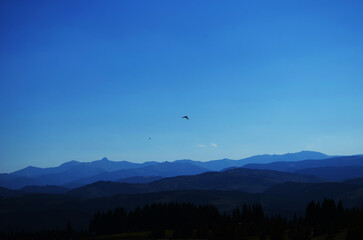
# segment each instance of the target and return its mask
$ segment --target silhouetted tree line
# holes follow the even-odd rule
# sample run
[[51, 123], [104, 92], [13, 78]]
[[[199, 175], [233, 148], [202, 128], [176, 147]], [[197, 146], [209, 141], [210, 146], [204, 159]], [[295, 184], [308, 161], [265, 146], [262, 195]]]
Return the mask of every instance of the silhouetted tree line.
[[174, 229], [174, 237], [188, 237], [193, 235], [194, 228], [203, 231], [216, 228], [219, 224], [220, 226], [221, 216], [216, 207], [208, 205], [198, 206], [188, 203], [164, 203], [148, 205], [128, 212], [121, 208], [117, 208], [112, 211], [96, 213], [90, 224], [90, 231], [99, 234], [108, 234], [126, 232], [133, 232], [152, 231], [152, 236], [157, 237], [162, 237], [165, 229]]
[[281, 218], [280, 216], [270, 217], [265, 216], [261, 205], [257, 204], [250, 206], [245, 205], [240, 209], [234, 209], [231, 214], [220, 213], [216, 207], [207, 205], [199, 206], [183, 203], [157, 203], [159, 204], [148, 205], [128, 212], [121, 208], [114, 209], [113, 211], [101, 212], [96, 213], [90, 224], [90, 231], [99, 235], [130, 232], [151, 232], [149, 237], [154, 238], [160, 238], [165, 237], [165, 230], [173, 230], [173, 238], [197, 238], [220, 239], [242, 239], [247, 236], [260, 236], [260, 239], [265, 239], [268, 234], [272, 240], [276, 239], [281, 240], [281, 236], [285, 234], [287, 224], [285, 219]]
[[[298, 220], [295, 216], [291, 223], [292, 225], [299, 226], [300, 224], [300, 228], [305, 227], [303, 231], [308, 233], [313, 236], [317, 236], [323, 234], [327, 234], [329, 238], [329, 236], [334, 236], [335, 234], [343, 229], [347, 229], [347, 240], [354, 240], [363, 239], [363, 208], [344, 209], [342, 202], [340, 201], [336, 204], [334, 200], [324, 199], [323, 203], [313, 201], [309, 203], [306, 209], [305, 218]], [[304, 220], [303, 224], [300, 223]]]
[[219, 212], [216, 207], [207, 205], [201, 206], [184, 203], [161, 203], [149, 205], [128, 212], [120, 207], [116, 209], [105, 212], [97, 212], [92, 220], [90, 224], [90, 231], [98, 235], [131, 232], [150, 232], [149, 238], [160, 238], [165, 237], [165, 230], [172, 230], [174, 238], [197, 238], [220, 239], [243, 239], [249, 236], [257, 236], [261, 239], [282, 240], [280, 239], [303, 240], [310, 239], [316, 236], [326, 234], [328, 239], [343, 230], [347, 231], [346, 239], [351, 240], [363, 239], [363, 208], [345, 209], [341, 201], [336, 204], [334, 200], [326, 199], [321, 202], [312, 201], [308, 205], [304, 216], [297, 217], [296, 214], [290, 221], [278, 215], [272, 217], [265, 215], [261, 205], [257, 204], [249, 206], [244, 204], [242, 208], [236, 208], [229, 214]]
[[363, 208], [344, 209], [343, 205], [340, 200], [337, 204], [334, 200], [328, 199], [324, 199], [321, 203], [312, 201], [307, 205], [304, 217], [297, 217], [296, 215], [288, 222], [286, 231], [288, 234], [288, 239], [297, 240], [306, 240], [321, 235], [326, 235], [326, 239], [332, 239], [338, 232], [346, 231], [346, 240], [356, 240], [363, 239]]
[[346, 240], [363, 240], [363, 208], [344, 209], [342, 202], [336, 202], [330, 199], [326, 199], [321, 202], [311, 202], [306, 206], [305, 216], [295, 216], [288, 220], [278, 215], [270, 217], [264, 214], [261, 204], [247, 205], [235, 209], [229, 213], [220, 213], [215, 206], [207, 205], [198, 206], [188, 203], [158, 203], [141, 207], [128, 211], [122, 208], [118, 208], [104, 212], [97, 212], [90, 222], [89, 232], [74, 230], [69, 221], [64, 230], [46, 231], [35, 233], [18, 232], [14, 233], [0, 233], [0, 239], [38, 239], [93, 239], [95, 235], [106, 235], [110, 234], [144, 232], [147, 238], [188, 238], [211, 239], [247, 239], [251, 236], [256, 236], [261, 240], [308, 240], [320, 235], [325, 235], [327, 239], [332, 239], [335, 234], [345, 232]]

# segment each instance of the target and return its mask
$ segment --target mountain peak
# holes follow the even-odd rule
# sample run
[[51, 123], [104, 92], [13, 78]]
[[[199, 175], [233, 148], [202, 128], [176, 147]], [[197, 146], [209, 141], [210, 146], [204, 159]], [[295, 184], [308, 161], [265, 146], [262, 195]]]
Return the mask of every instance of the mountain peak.
[[89, 163], [93, 164], [91, 163], [96, 163], [100, 164], [112, 162], [113, 161], [110, 161], [107, 157], [103, 157], [103, 158], [99, 160], [95, 160], [90, 162]]
[[295, 152], [298, 153], [314, 153], [323, 154], [323, 153], [316, 151], [307, 150], [303, 150], [299, 152]]
[[24, 170], [27, 169], [27, 170], [32, 169], [39, 169], [39, 167], [36, 167], [31, 165], [26, 167], [25, 166]]
[[72, 166], [80, 164], [81, 163], [75, 160], [70, 160], [72, 161], [66, 162], [64, 163], [59, 166], [64, 166], [62, 167], [67, 166]]
[[304, 155], [312, 157], [327, 157], [329, 156], [325, 154], [317, 151], [315, 151], [304, 150], [296, 153], [295, 153], [296, 155], [300, 154], [298, 155]]

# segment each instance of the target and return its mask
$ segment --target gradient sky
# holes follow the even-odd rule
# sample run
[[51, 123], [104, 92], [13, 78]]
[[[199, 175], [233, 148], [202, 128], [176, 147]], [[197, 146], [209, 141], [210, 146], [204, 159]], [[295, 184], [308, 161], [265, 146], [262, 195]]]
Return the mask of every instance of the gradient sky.
[[[25, 1], [1, 0], [0, 5], [0, 172], [10, 172], [30, 165], [42, 167], [55, 166], [70, 160], [91, 161], [105, 156], [114, 161], [128, 160], [133, 162], [156, 161], [170, 161], [178, 159], [208, 160], [224, 158], [238, 159], [257, 154], [297, 152], [303, 150], [321, 151], [327, 154], [363, 154], [363, 1], [316, 1], [184, 1], [89, 1]], [[190, 120], [180, 119], [184, 115], [190, 116]]]

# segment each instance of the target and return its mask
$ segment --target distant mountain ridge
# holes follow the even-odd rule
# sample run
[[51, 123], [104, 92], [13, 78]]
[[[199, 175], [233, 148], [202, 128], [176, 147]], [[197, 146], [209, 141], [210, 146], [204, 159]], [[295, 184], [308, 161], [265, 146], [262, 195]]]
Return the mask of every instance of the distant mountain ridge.
[[128, 178], [138, 176], [149, 177], [153, 176], [166, 177], [171, 177], [183, 175], [192, 175], [210, 171], [208, 169], [188, 163], [180, 162], [165, 162], [144, 167], [129, 169], [123, 169], [111, 172], [104, 172], [100, 174], [87, 178], [83, 178], [71, 183], [73, 187], [78, 185], [79, 186], [99, 181], [116, 181], [122, 178]]
[[281, 161], [299, 161], [309, 159], [319, 160], [324, 159], [331, 157], [331, 156], [319, 152], [309, 151], [303, 151], [295, 153], [289, 153], [280, 155], [278, 154], [272, 154], [257, 155], [238, 160], [234, 160], [225, 158], [225, 159], [206, 161], [207, 162], [195, 161], [186, 159], [182, 160], [177, 160], [177, 162], [186, 162], [195, 164], [203, 167], [208, 169], [212, 171], [219, 171], [227, 168], [236, 167], [241, 167], [251, 163], [261, 164], [274, 162]]
[[46, 185], [62, 185], [80, 179], [95, 176], [102, 173], [106, 173], [109, 171], [114, 171], [124, 169], [131, 169], [158, 164], [158, 162], [133, 163], [125, 161], [116, 162], [108, 160], [107, 158], [101, 158], [103, 159], [90, 162], [79, 162], [74, 160], [64, 163], [57, 167], [41, 168], [30, 166], [9, 174], [0, 174], [0, 186], [1, 186], [13, 189], [19, 189], [25, 186], [32, 185], [37, 185], [41, 186]]
[[[252, 162], [257, 163], [268, 163], [279, 160], [288, 161], [292, 161], [308, 159], [322, 159], [330, 157], [322, 153], [309, 151], [304, 151], [296, 153], [291, 153], [280, 155], [259, 155], [239, 160], [223, 159], [204, 162], [189, 160], [178, 160], [171, 162], [153, 162], [135, 163], [124, 161], [117, 162], [108, 160], [107, 158], [90, 162], [79, 162], [74, 160], [69, 162], [64, 163], [57, 167], [41, 168], [30, 166], [9, 174], [0, 174], [0, 186], [12, 189], [19, 189], [29, 185], [37, 185], [41, 186], [48, 185], [61, 185], [67, 187], [72, 188], [98, 181], [105, 180], [117, 181], [120, 179], [134, 177], [147, 177], [151, 176], [168, 177], [183, 175], [190, 175], [202, 173], [208, 171], [218, 171], [229, 168], [240, 167]], [[137, 182], [137, 178], [133, 180]]]
[[134, 163], [126, 161], [111, 161], [104, 157], [104, 158], [90, 162], [79, 162], [74, 160], [64, 163], [57, 167], [41, 168], [30, 166], [20, 170], [11, 173], [12, 175], [26, 177], [38, 177], [44, 175], [61, 173], [73, 168], [81, 168], [89, 170], [96, 169], [100, 172], [109, 171], [114, 171], [122, 169], [131, 169], [150, 165], [158, 163], [156, 162]]
[[280, 171], [293, 172], [308, 168], [331, 167], [335, 167], [358, 166], [363, 166], [363, 155], [355, 155], [351, 156], [345, 156], [326, 158], [327, 159], [313, 160], [311, 159], [299, 161], [293, 161], [289, 162], [285, 161], [281, 161], [263, 164], [247, 164], [243, 167], [254, 169], [265, 169]]

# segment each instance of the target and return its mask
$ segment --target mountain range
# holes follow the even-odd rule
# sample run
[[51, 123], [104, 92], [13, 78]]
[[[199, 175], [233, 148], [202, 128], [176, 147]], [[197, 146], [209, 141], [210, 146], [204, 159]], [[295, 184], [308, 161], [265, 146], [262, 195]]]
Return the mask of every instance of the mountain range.
[[30, 166], [25, 168], [8, 174], [6, 173], [0, 174], [0, 186], [12, 189], [19, 189], [29, 185], [37, 185], [41, 186], [48, 185], [60, 185], [69, 188], [75, 188], [80, 186], [98, 181], [119, 181], [121, 178], [126, 180], [131, 177], [156, 177], [160, 178], [184, 175], [192, 175], [212, 171], [220, 171], [224, 169], [244, 166], [250, 163], [269, 163], [279, 161], [296, 161], [308, 159], [315, 159], [315, 160], [328, 158], [329, 156], [322, 153], [309, 151], [303, 151], [296, 153], [291, 153], [280, 155], [260, 155], [238, 160], [225, 159], [215, 160], [205, 162], [189, 160], [178, 160], [171, 162], [156, 162], [134, 163], [123, 161], [117, 162], [108, 160], [107, 158], [90, 162], [84, 162], [72, 161], [64, 163], [57, 167], [41, 168]]
[[[261, 203], [267, 214], [279, 214], [292, 217], [292, 213], [302, 214], [308, 202], [329, 198], [343, 201], [345, 207], [359, 207], [363, 200], [363, 156], [330, 156], [314, 152], [302, 152], [280, 155], [261, 155], [242, 160], [223, 159], [206, 162], [187, 160], [181, 160], [160, 163], [156, 162], [136, 163], [110, 161], [106, 158], [96, 161], [85, 163], [72, 161], [53, 168], [42, 168], [30, 167], [8, 174], [0, 174], [0, 231], [38, 230], [64, 228], [64, 223], [72, 218], [72, 225], [78, 229], [86, 228], [95, 211], [105, 211], [119, 206], [130, 209], [152, 203], [173, 201], [215, 205], [222, 211], [228, 211], [245, 203], [250, 204]], [[14, 186], [11, 190], [8, 186]]]

